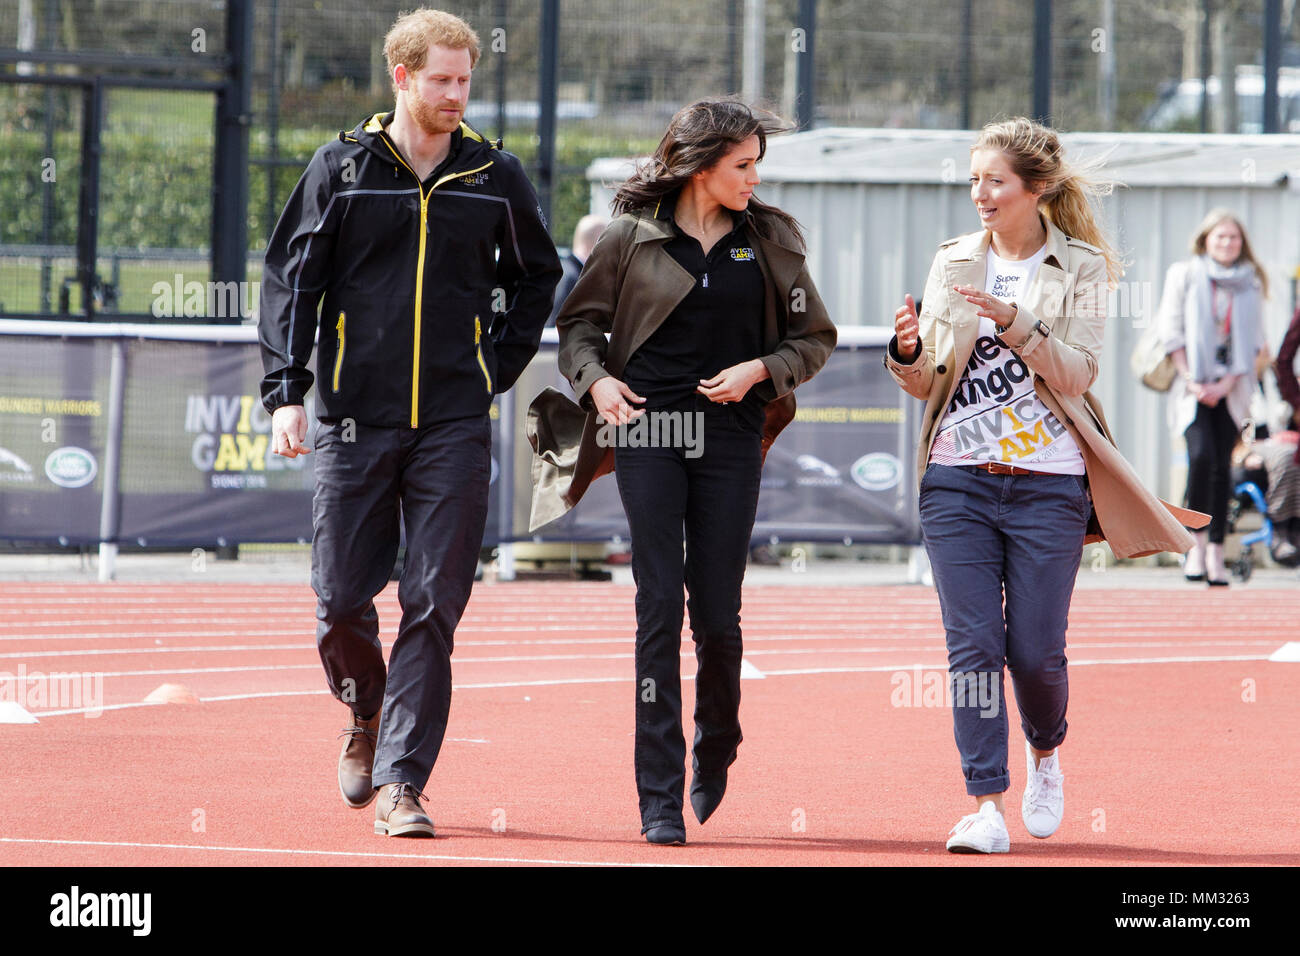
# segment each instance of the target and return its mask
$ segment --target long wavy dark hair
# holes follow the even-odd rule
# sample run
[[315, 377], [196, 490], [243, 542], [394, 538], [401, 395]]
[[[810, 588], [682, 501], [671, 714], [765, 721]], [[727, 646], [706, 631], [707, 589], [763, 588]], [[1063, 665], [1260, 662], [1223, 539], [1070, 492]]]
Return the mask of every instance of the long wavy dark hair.
[[[756, 134], [759, 139], [759, 161], [765, 155], [767, 136], [789, 132], [793, 127], [771, 112], [754, 109], [735, 98], [701, 100], [675, 113], [652, 157], [638, 165], [637, 171], [619, 187], [611, 204], [614, 215], [654, 207], [662, 198], [679, 190], [698, 172], [709, 169], [723, 159], [728, 152]], [[789, 227], [802, 247], [804, 241], [801, 227], [791, 215], [752, 196], [747, 206], [760, 223], [776, 220]]]

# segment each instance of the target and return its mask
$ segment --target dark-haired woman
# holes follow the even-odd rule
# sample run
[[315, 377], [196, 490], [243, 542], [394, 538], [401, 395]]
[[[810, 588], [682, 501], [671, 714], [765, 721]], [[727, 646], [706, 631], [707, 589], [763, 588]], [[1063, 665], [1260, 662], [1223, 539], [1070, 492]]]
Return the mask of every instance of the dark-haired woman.
[[651, 844], [683, 844], [684, 743], [681, 714], [680, 649], [685, 586], [697, 662], [691, 805], [702, 824], [719, 805], [742, 737], [738, 714], [742, 644], [739, 617], [742, 585], [766, 448], [794, 414], [793, 389], [821, 369], [837, 337], [805, 265], [802, 235], [793, 218], [753, 197], [772, 119], [730, 99], [698, 102], [676, 114], [651, 160], [619, 188], [612, 206], [617, 218], [602, 236], [556, 321], [560, 337], [559, 366], [584, 408], [576, 457], [559, 446], [577, 444], [578, 427], [564, 433], [565, 401], [556, 392], [542, 393], [531, 408], [530, 437], [539, 455], [541, 476], [534, 498], [534, 528], [573, 506], [594, 478], [614, 468], [631, 533], [636, 600], [635, 768], [643, 833]]
[[[918, 454], [920, 523], [942, 609], [953, 692], [954, 729], [966, 790], [978, 806], [949, 831], [947, 850], [964, 853], [1004, 853], [1010, 850], [1002, 796], [1010, 787], [1003, 667], [1011, 672], [1026, 747], [1026, 784], [1021, 803], [1024, 828], [1037, 839], [1056, 833], [1064, 812], [1063, 776], [1058, 750], [1066, 735], [1068, 691], [1065, 627], [1083, 544], [1104, 535], [1117, 557], [1188, 550], [1193, 540], [1174, 515], [1145, 489], [1114, 446], [1099, 404], [1089, 391], [1098, 374], [1109, 286], [1120, 274], [1119, 260], [1096, 221], [1089, 198], [1104, 186], [1067, 162], [1056, 132], [1024, 118], [986, 126], [971, 149], [971, 196], [982, 230], [942, 243], [928, 276], [919, 317], [911, 295], [898, 310], [886, 366], [905, 391], [926, 402]], [[1203, 522], [1205, 516], [1182, 513], [1185, 523]], [[1100, 533], [1087, 532], [1094, 510]]]

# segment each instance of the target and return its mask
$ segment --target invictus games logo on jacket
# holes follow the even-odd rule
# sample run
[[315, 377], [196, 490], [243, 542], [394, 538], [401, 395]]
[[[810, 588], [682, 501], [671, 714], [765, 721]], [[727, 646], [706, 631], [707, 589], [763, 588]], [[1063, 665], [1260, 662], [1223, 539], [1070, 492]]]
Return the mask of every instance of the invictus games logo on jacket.
[[755, 261], [755, 255], [754, 250], [750, 247], [738, 247], [730, 250], [731, 258], [735, 261]]
[[490, 175], [486, 172], [477, 172], [468, 174], [459, 178], [459, 182], [471, 186], [476, 186], [481, 185], [487, 182]]

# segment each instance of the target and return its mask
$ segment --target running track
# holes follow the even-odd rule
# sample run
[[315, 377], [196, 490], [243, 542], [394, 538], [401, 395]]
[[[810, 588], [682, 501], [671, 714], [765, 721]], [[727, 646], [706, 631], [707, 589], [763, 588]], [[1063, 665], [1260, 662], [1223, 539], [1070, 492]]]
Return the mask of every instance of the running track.
[[[344, 708], [326, 694], [313, 640], [314, 596], [305, 585], [0, 584], [0, 672], [101, 674], [103, 701], [27, 699], [39, 725], [0, 724], [0, 865], [208, 866], [377, 864], [1090, 865], [1300, 865], [1296, 780], [1300, 778], [1298, 664], [1268, 661], [1285, 642], [1300, 640], [1295, 589], [1077, 590], [1070, 621], [1071, 733], [1062, 751], [1067, 797], [1065, 822], [1050, 841], [1029, 838], [1017, 816], [1025, 766], [1014, 713], [1007, 815], [1013, 852], [993, 859], [951, 855], [942, 848], [948, 828], [972, 808], [961, 782], [948, 709], [922, 693], [947, 665], [934, 590], [921, 587], [751, 587], [745, 593], [744, 740], [725, 803], [704, 828], [688, 817], [688, 847], [649, 847], [641, 841], [632, 772], [634, 591], [622, 585], [550, 582], [478, 585], [458, 635], [453, 705], [447, 743], [427, 789], [438, 840], [390, 840], [371, 833], [372, 812], [344, 808], [333, 777]], [[202, 699], [195, 705], [140, 703], [162, 683], [182, 683]], [[394, 585], [377, 602], [386, 647], [399, 618]], [[683, 673], [694, 668], [688, 637], [683, 646]], [[99, 717], [78, 712], [77, 704], [103, 704]], [[693, 704], [690, 680], [683, 687], [687, 714]]]

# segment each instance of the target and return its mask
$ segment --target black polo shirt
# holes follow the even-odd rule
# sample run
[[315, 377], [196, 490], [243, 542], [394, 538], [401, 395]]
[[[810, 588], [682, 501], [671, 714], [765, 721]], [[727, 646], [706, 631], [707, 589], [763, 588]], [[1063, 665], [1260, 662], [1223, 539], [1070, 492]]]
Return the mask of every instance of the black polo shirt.
[[[743, 212], [732, 212], [734, 228], [706, 253], [698, 240], [682, 231], [673, 219], [676, 195], [663, 199], [657, 216], [670, 222], [674, 235], [664, 244], [665, 251], [696, 280], [692, 289], [649, 338], [630, 357], [624, 369], [624, 381], [645, 400], [645, 409], [663, 408], [694, 395], [701, 379], [711, 378], [724, 369], [761, 356], [765, 295], [765, 285]], [[750, 390], [743, 402], [733, 404], [740, 419], [762, 431], [765, 403]]]

